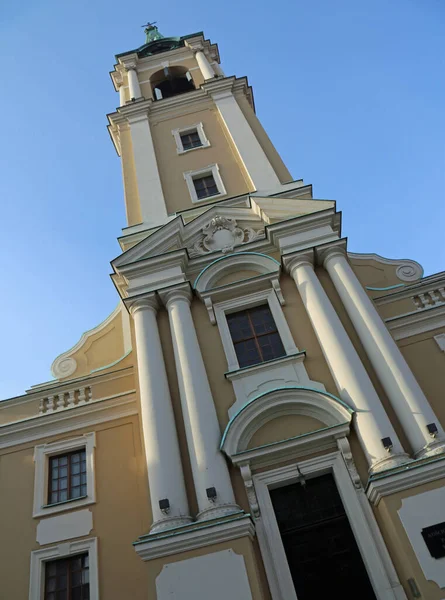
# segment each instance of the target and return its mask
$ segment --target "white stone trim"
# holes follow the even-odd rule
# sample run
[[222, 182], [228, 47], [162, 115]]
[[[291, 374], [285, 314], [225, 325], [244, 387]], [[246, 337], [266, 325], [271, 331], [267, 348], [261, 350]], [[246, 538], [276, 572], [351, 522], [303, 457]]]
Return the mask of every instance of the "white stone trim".
[[416, 335], [428, 332], [445, 326], [445, 304], [443, 304], [405, 314], [385, 319], [385, 323], [396, 341]]
[[[244, 406], [230, 421], [225, 430], [221, 447], [235, 464], [256, 460], [255, 464], [264, 457], [278, 461], [277, 455], [282, 456], [284, 446], [288, 452], [292, 449], [298, 452], [308, 448], [314, 452], [314, 445], [319, 450], [322, 445], [321, 440], [333, 438], [336, 447], [335, 441], [341, 434], [342, 438], [349, 433], [349, 425], [352, 419], [353, 411], [341, 401], [328, 393], [302, 387], [291, 387], [287, 388], [279, 388], [261, 395]], [[247, 450], [250, 440], [259, 429], [277, 417], [289, 415], [301, 415], [314, 418], [325, 424], [324, 428], [293, 438]]]
[[71, 355], [81, 348], [92, 336], [98, 334], [109, 325], [121, 310], [126, 310], [123, 304], [120, 301], [118, 305], [114, 310], [105, 320], [95, 327], [83, 333], [77, 343], [68, 350], [56, 357], [51, 366], [51, 374], [57, 379], [65, 378], [73, 374], [77, 368], [77, 364], [75, 360]]
[[254, 536], [255, 529], [249, 515], [243, 515], [221, 521], [214, 523], [211, 522], [182, 531], [177, 529], [168, 534], [152, 536], [150, 535], [145, 536], [138, 542], [134, 544], [136, 553], [145, 561], [153, 560], [162, 557], [191, 551], [211, 545], [230, 541], [242, 537], [247, 536], [251, 540]]
[[445, 352], [445, 333], [440, 333], [439, 335], [433, 336], [439, 348], [442, 352]]
[[271, 288], [251, 294], [235, 298], [218, 303], [214, 305], [215, 318], [220, 332], [222, 342], [227, 360], [229, 372], [240, 368], [227, 321], [227, 315], [231, 313], [268, 303], [287, 356], [298, 352], [290, 330], [274, 289]]
[[294, 483], [302, 475], [307, 478], [331, 472], [335, 480], [350, 523], [376, 596], [378, 600], [407, 599], [401, 586], [370, 507], [362, 489], [355, 489], [340, 452], [336, 452], [299, 463], [286, 466], [254, 475], [253, 479], [261, 517], [256, 520], [256, 530], [273, 600], [297, 600], [296, 594], [269, 493], [269, 488]]
[[[198, 203], [219, 198], [227, 194], [219, 170], [219, 166], [215, 163], [201, 169], [184, 172], [183, 175], [185, 180], [193, 203]], [[205, 198], [199, 199], [197, 196], [193, 180], [205, 175], [212, 175], [219, 193]]]
[[0, 426], [0, 449], [9, 447], [72, 432], [77, 429], [90, 427], [110, 421], [138, 414], [138, 406], [136, 402], [135, 389], [130, 391], [104, 398], [84, 405], [80, 405], [51, 413], [43, 414], [13, 422]]
[[[208, 139], [205, 134], [202, 122], [200, 122], [189, 126], [172, 130], [172, 134], [175, 140], [176, 145], [178, 154], [182, 154], [208, 147], [211, 145]], [[184, 149], [183, 147], [181, 138], [181, 134], [186, 134], [191, 133], [196, 131], [201, 141], [201, 146], [195, 147], [196, 148]]]
[[[83, 435], [54, 442], [36, 446], [34, 451], [35, 473], [33, 510], [33, 517], [42, 517], [92, 504], [96, 502], [95, 483], [95, 468], [94, 451], [96, 444], [95, 432], [91, 432]], [[84, 448], [86, 452], [87, 474], [87, 496], [76, 500], [71, 500], [54, 505], [47, 505], [48, 476], [49, 457]]]
[[374, 253], [356, 253], [348, 252], [348, 257], [353, 260], [373, 260], [381, 264], [390, 265], [396, 267], [396, 275], [399, 280], [410, 283], [415, 282], [422, 278], [424, 272], [422, 266], [414, 260], [408, 259], [392, 259], [384, 257]]
[[369, 500], [373, 505], [377, 506], [382, 498], [414, 487], [421, 486], [440, 479], [445, 478], [445, 459], [442, 458], [419, 464], [411, 463], [406, 469], [391, 474], [372, 477], [369, 482], [366, 490]]
[[31, 552], [29, 600], [42, 600], [44, 593], [44, 570], [46, 562], [87, 552], [89, 557], [89, 574], [90, 600], [99, 600], [98, 556], [97, 543], [97, 538], [91, 538], [82, 540], [64, 543]]

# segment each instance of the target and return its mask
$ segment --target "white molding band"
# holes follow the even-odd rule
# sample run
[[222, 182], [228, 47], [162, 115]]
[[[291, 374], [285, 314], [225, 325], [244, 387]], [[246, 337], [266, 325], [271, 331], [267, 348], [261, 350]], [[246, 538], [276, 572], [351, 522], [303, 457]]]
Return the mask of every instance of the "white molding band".
[[272, 189], [281, 185], [278, 177], [243, 113], [236, 99], [231, 91], [226, 90], [222, 92], [213, 92], [212, 96], [228, 134], [232, 141], [237, 151], [248, 176], [251, 180], [253, 189], [259, 191]]
[[[283, 259], [286, 267], [294, 279], [330, 370], [342, 400], [356, 411], [354, 421], [359, 440], [367, 458], [371, 472], [389, 468], [410, 461], [405, 453], [392, 424], [355, 349], [313, 268], [313, 251], [290, 254]], [[392, 447], [388, 453], [381, 440], [388, 436], [391, 440]]]
[[0, 449], [27, 443], [57, 435], [73, 432], [77, 429], [89, 427], [110, 421], [138, 414], [138, 409], [135, 397], [135, 389], [125, 392], [84, 404], [51, 413], [42, 414], [10, 423], [0, 426]]
[[445, 305], [439, 305], [405, 314], [385, 319], [385, 323], [391, 332], [395, 340], [399, 340], [445, 327]]
[[80, 554], [87, 552], [89, 559], [89, 580], [90, 600], [99, 600], [98, 554], [97, 543], [97, 538], [90, 538], [77, 541], [63, 543], [43, 549], [31, 551], [30, 578], [29, 600], [42, 600], [44, 592], [45, 579], [44, 572], [46, 562]]
[[[95, 482], [95, 466], [94, 451], [96, 444], [96, 440], [95, 431], [76, 437], [62, 440], [55, 442], [37, 445], [34, 450], [35, 475], [33, 509], [33, 518], [42, 517], [81, 507], [95, 503], [96, 499]], [[87, 496], [75, 500], [71, 500], [48, 506], [47, 497], [48, 492], [49, 464], [50, 457], [85, 448], [86, 456], [87, 480]]]
[[246, 536], [252, 540], [254, 536], [255, 528], [249, 516], [242, 513], [221, 521], [208, 522], [196, 524], [185, 530], [179, 529], [160, 535], [143, 536], [133, 544], [136, 552], [144, 561], [153, 560], [162, 557], [191, 551], [211, 545], [226, 542]]
[[411, 488], [424, 485], [437, 480], [445, 478], [445, 458], [442, 457], [426, 462], [415, 461], [402, 470], [394, 470], [385, 474], [378, 474], [370, 478], [367, 487], [367, 495], [371, 503], [377, 506], [382, 498]]
[[255, 520], [257, 535], [273, 600], [297, 600], [295, 590], [269, 493], [269, 488], [287, 485], [299, 480], [301, 476], [308, 478], [329, 472], [333, 475], [355, 538], [375, 593], [377, 600], [406, 600], [406, 596], [400, 583], [369, 504], [361, 487], [354, 487], [340, 451], [294, 464], [253, 475], [253, 483], [258, 503], [259, 517]]
[[[226, 195], [227, 193], [220, 174], [218, 164], [211, 164], [201, 169], [189, 171], [183, 173], [192, 202], [197, 203], [204, 202], [210, 199], [212, 200]], [[212, 175], [219, 193], [203, 198], [198, 198], [194, 184], [194, 180], [200, 177], [209, 176], [207, 175]]]
[[[394, 340], [348, 262], [343, 240], [338, 243], [319, 248], [318, 253], [342, 301], [358, 335], [411, 445], [416, 456], [427, 456], [445, 451], [445, 433], [437, 417]], [[427, 428], [427, 424], [436, 424], [437, 434], [433, 438]]]

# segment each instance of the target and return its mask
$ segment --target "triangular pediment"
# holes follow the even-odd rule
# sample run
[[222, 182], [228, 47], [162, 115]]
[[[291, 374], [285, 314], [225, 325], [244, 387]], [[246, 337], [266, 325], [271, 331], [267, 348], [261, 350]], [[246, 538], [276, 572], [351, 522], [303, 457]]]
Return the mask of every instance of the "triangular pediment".
[[266, 237], [266, 226], [279, 222], [328, 209], [335, 208], [335, 202], [328, 200], [317, 200], [301, 197], [301, 193], [289, 198], [288, 194], [268, 196], [245, 196], [228, 200], [223, 203], [197, 207], [181, 214], [124, 252], [111, 263], [115, 268], [138, 261], [183, 249], [187, 251], [189, 259], [220, 251], [224, 253], [231, 251], [235, 248], [254, 241], [258, 241]]

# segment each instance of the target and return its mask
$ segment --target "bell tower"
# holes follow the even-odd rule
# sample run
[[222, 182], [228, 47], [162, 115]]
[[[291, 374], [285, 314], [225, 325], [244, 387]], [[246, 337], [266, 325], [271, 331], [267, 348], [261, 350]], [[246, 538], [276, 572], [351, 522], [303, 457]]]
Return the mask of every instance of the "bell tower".
[[122, 163], [127, 223], [124, 233], [124, 248], [141, 239], [142, 232], [165, 224], [180, 212], [196, 208], [212, 202], [252, 192], [273, 193], [292, 178], [256, 116], [252, 91], [246, 77], [226, 76], [221, 68], [218, 47], [205, 38], [202, 32], [180, 37], [163, 37], [155, 25], [148, 24], [146, 28], [146, 43], [139, 48], [119, 54], [111, 77], [119, 97], [119, 108], [109, 116], [109, 132]]

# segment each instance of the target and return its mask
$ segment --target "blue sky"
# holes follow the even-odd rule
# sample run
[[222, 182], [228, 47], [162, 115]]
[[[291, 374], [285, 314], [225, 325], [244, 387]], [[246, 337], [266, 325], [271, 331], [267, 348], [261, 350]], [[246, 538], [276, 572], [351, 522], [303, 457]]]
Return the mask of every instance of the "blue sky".
[[100, 0], [3, 2], [0, 17], [0, 49], [4, 64], [1, 96], [3, 105], [0, 192], [2, 204], [2, 292], [0, 299], [3, 341], [0, 347], [0, 399], [20, 394], [31, 385], [49, 380], [51, 360], [77, 342], [82, 332], [95, 326], [117, 306], [117, 295], [109, 277], [109, 261], [120, 252], [116, 239], [125, 223], [120, 164], [106, 131], [106, 115], [119, 104], [108, 74], [114, 63], [114, 55], [141, 45], [144, 39], [142, 24], [154, 19], [165, 36], [183, 35], [202, 30], [219, 47], [226, 74], [247, 75], [254, 90], [257, 114], [294, 176], [313, 184], [315, 198], [336, 199], [343, 216], [343, 234], [349, 237], [349, 250], [419, 260], [427, 275], [444, 269], [445, 173], [445, 86], [444, 73], [445, 3], [439, 0], [299, 0], [209, 2], [204, 0], [124, 3]]

